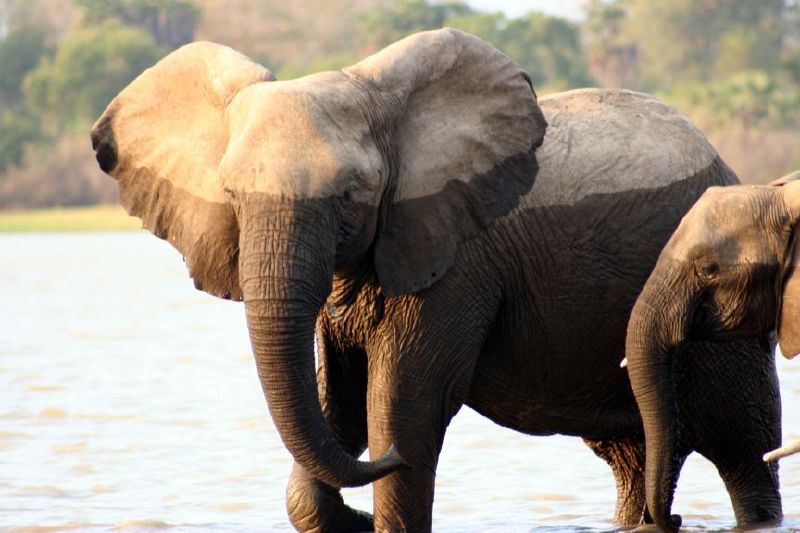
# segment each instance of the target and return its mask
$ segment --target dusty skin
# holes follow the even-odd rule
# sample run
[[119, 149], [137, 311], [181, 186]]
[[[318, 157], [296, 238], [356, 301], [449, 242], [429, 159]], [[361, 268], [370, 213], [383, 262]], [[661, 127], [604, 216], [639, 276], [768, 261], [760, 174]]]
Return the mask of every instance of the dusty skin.
[[[296, 463], [287, 488], [287, 512], [299, 530], [367, 529], [429, 531], [436, 467], [447, 424], [464, 403], [501, 425], [532, 435], [565, 434], [583, 437], [594, 452], [611, 465], [619, 490], [615, 521], [630, 525], [646, 521], [643, 428], [625, 370], [619, 368], [629, 314], [662, 248], [684, 214], [708, 187], [734, 185], [739, 181], [685, 116], [650, 97], [626, 91], [579, 90], [538, 101], [526, 74], [493, 47], [468, 34], [447, 29], [413, 35], [344, 70], [275, 82], [267, 70], [229, 49], [209, 43], [186, 45], [141, 75], [112, 102], [93, 128], [92, 139], [100, 166], [119, 182], [122, 205], [182, 253], [197, 287], [216, 296], [243, 300], [257, 369], [274, 423]], [[682, 428], [676, 455], [700, 451], [716, 465], [727, 485], [739, 524], [746, 525], [781, 519], [775, 467], [763, 463], [761, 454], [778, 446], [780, 433], [777, 380], [770, 348], [752, 340], [722, 345], [692, 343], [677, 366], [675, 386], [682, 392], [672, 422]], [[346, 506], [337, 487], [374, 483], [373, 515]], [[740, 374], [719, 370], [720, 361], [735, 361]], [[320, 369], [314, 370], [314, 334], [319, 347]], [[655, 513], [658, 526], [669, 527], [668, 517]], [[669, 491], [656, 509], [669, 508]], [[355, 460], [368, 447], [370, 461]]]

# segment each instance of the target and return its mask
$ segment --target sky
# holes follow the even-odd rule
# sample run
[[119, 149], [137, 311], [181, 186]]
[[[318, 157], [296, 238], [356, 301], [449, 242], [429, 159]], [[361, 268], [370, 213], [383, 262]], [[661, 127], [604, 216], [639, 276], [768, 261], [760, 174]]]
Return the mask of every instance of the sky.
[[581, 7], [585, 0], [469, 0], [466, 2], [476, 9], [493, 12], [494, 11], [503, 11], [508, 17], [517, 17], [530, 11], [534, 10], [544, 12], [548, 14], [565, 18], [572, 20], [579, 20], [582, 16], [582, 11]]

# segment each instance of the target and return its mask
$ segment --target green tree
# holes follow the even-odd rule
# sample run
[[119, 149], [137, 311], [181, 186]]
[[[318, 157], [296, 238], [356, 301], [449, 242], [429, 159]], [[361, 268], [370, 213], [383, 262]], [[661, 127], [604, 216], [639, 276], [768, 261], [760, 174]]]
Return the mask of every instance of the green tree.
[[446, 24], [474, 34], [496, 46], [528, 72], [537, 88], [549, 91], [585, 86], [592, 83], [586, 65], [578, 26], [563, 19], [549, 16], [536, 12], [531, 12], [522, 17], [509, 19], [500, 13], [475, 13], [446, 19]]
[[22, 81], [27, 73], [35, 67], [41, 58], [48, 50], [45, 41], [44, 31], [38, 28], [24, 28], [11, 31], [4, 40], [0, 40], [0, 80], [0, 107], [10, 107], [19, 103], [22, 99]]
[[637, 48], [635, 42], [626, 34], [625, 29], [630, 1], [626, 0], [609, 1], [605, 0], [589, 0], [585, 5], [585, 20], [582, 27], [582, 33], [585, 40], [586, 57], [591, 74], [604, 87], [636, 87]]
[[504, 39], [500, 46], [503, 51], [529, 73], [534, 84], [546, 91], [554, 91], [586, 86], [593, 83], [589, 75], [582, 46], [579, 26], [561, 18], [549, 16], [538, 12], [531, 12], [525, 16], [511, 19], [504, 31]]
[[360, 29], [367, 51], [371, 52], [414, 32], [450, 26], [472, 33], [491, 43], [506, 54], [530, 74], [533, 82], [545, 90], [555, 90], [592, 84], [583, 55], [579, 26], [562, 19], [532, 12], [522, 17], [509, 19], [501, 13], [478, 13], [462, 2], [430, 3], [426, 0], [403, 0], [395, 3], [373, 7], [362, 16]]
[[200, 19], [200, 10], [193, 2], [185, 0], [78, 0], [78, 4], [84, 8], [84, 23], [88, 25], [98, 25], [109, 19], [116, 19], [125, 25], [137, 27], [149, 32], [159, 45], [172, 49], [192, 41]]
[[725, 78], [734, 70], [755, 69], [770, 70], [778, 64], [785, 6], [784, 0], [709, 0], [701, 2], [693, 0], [631, 0], [626, 21], [626, 30], [637, 45], [639, 70], [645, 87], [651, 89], [667, 89], [673, 82], [704, 81]]
[[359, 21], [359, 28], [365, 51], [371, 53], [393, 42], [416, 32], [440, 28], [446, 25], [449, 20], [474, 13], [472, 9], [463, 2], [449, 2], [432, 4], [425, 0], [399, 0], [399, 1], [374, 7], [364, 12]]
[[489, 13], [478, 12], [474, 13], [463, 14], [451, 17], [446, 20], [446, 24], [481, 37], [482, 39], [499, 47], [503, 46], [509, 37], [506, 32], [508, 25], [508, 20], [501, 12]]
[[138, 29], [124, 26], [110, 19], [99, 26], [83, 28], [72, 33], [60, 43], [54, 57], [45, 59], [24, 80], [25, 99], [30, 109], [41, 112], [50, 120], [51, 127], [57, 131], [82, 129], [99, 115], [112, 98], [128, 83], [144, 69], [161, 57], [164, 52], [148, 33]]
[[11, 165], [21, 165], [26, 145], [40, 138], [38, 117], [24, 106], [22, 87], [22, 80], [48, 51], [45, 41], [45, 31], [41, 28], [24, 26], [17, 24], [11, 24], [9, 19], [8, 31], [0, 42], [0, 116], [0, 174]]
[[38, 141], [41, 137], [37, 118], [20, 105], [0, 111], [0, 174], [13, 165], [20, 165], [23, 161], [26, 145]]
[[720, 129], [733, 127], [748, 130], [760, 128], [800, 128], [800, 93], [794, 84], [761, 70], [743, 70], [735, 73], [725, 80], [706, 82], [690, 82], [676, 84], [664, 97], [679, 107], [690, 112], [706, 127]]

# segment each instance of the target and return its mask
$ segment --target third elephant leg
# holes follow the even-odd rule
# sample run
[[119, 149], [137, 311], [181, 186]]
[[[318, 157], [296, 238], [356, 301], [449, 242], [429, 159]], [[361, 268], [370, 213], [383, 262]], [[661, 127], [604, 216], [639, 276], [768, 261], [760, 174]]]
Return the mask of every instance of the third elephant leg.
[[[317, 331], [319, 362], [318, 380], [320, 399], [326, 419], [348, 452], [357, 457], [365, 450], [367, 438], [366, 433], [365, 395], [366, 387], [366, 358], [363, 351], [356, 349], [342, 350], [337, 348], [326, 323], [322, 322]], [[329, 532], [368, 531], [373, 529], [372, 516], [368, 513], [351, 508], [344, 503], [340, 490], [311, 477], [303, 467], [295, 463], [286, 489], [286, 501], [287, 513], [294, 527], [300, 531]]]
[[726, 343], [691, 343], [676, 365], [677, 394], [683, 435], [681, 440], [714, 463], [726, 485], [739, 526], [770, 523], [781, 520], [782, 509], [776, 464], [765, 464], [761, 458], [764, 453], [780, 445], [781, 433], [781, 412], [779, 387], [772, 349], [766, 341], [738, 341]]
[[637, 439], [622, 438], [611, 440], [594, 440], [584, 439], [584, 441], [594, 453], [608, 463], [612, 470], [616, 482], [617, 496], [614, 518], [614, 523], [622, 525], [636, 525], [644, 523], [645, 499], [644, 469], [645, 459], [644, 441]]

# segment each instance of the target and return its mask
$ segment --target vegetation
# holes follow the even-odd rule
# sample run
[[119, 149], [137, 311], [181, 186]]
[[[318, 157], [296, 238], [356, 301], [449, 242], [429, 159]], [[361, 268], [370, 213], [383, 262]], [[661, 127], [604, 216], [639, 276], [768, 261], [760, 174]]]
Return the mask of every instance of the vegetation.
[[283, 80], [350, 64], [411, 33], [448, 25], [474, 33], [497, 46], [529, 72], [539, 94], [581, 86], [622, 87], [654, 93], [679, 107], [701, 126], [725, 158], [746, 181], [764, 182], [800, 166], [800, 8], [797, 0], [586, 0], [583, 22], [577, 23], [533, 11], [514, 19], [499, 13], [477, 11], [463, 1], [407, 0], [309, 0], [302, 2], [257, 0], [0, 0], [0, 209], [84, 205], [115, 201], [116, 187], [94, 164], [87, 138], [90, 125], [115, 94], [146, 67], [179, 45], [199, 38], [225, 43], [264, 63]]
[[91, 207], [73, 208], [55, 208], [40, 210], [9, 210], [0, 212], [0, 232], [50, 232], [73, 231], [128, 231], [141, 229], [141, 223], [137, 218], [128, 216], [120, 205], [100, 205]]

